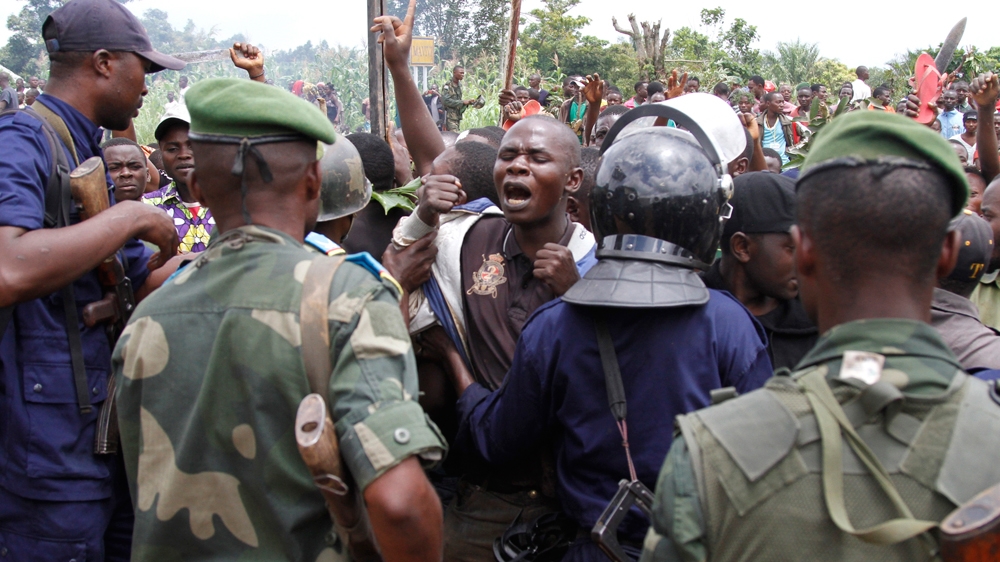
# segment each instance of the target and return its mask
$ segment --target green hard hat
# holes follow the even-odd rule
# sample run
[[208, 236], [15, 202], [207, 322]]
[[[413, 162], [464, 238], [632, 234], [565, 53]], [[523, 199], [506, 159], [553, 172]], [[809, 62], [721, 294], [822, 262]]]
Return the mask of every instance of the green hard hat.
[[350, 141], [342, 137], [331, 145], [324, 145], [325, 151], [320, 163], [322, 176], [318, 222], [329, 221], [352, 214], [364, 208], [370, 200], [372, 191], [371, 185], [365, 175], [362, 160], [358, 151]]

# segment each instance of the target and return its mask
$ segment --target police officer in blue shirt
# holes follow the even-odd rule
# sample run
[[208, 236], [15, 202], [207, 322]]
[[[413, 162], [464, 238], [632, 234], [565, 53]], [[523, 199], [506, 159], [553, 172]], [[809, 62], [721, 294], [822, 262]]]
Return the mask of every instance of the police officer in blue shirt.
[[[706, 289], [695, 270], [707, 269], [718, 247], [731, 184], [712, 142], [693, 121], [671, 108], [652, 106], [627, 113], [609, 133], [591, 197], [591, 216], [595, 235], [602, 243], [596, 265], [561, 298], [542, 306], [526, 324], [504, 385], [493, 394], [471, 380], [456, 361], [450, 363], [460, 396], [458, 403], [461, 425], [454, 447], [472, 447], [489, 462], [512, 461], [547, 435], [552, 439], [556, 461], [557, 491], [563, 510], [579, 528], [564, 560], [607, 560], [590, 537], [590, 531], [624, 479], [637, 480], [651, 489], [672, 441], [673, 416], [711, 405], [711, 391], [732, 386], [742, 393], [762, 386], [772, 372], [762, 328], [748, 311], [728, 293]], [[627, 555], [637, 558], [649, 521], [635, 509], [623, 521], [616, 538]], [[663, 126], [631, 130], [614, 140], [627, 122], [653, 113], [672, 118], [695, 134]], [[623, 399], [621, 421], [609, 406], [609, 371], [619, 370]], [[495, 551], [512, 554], [507, 546], [495, 542]]]
[[[100, 156], [101, 127], [126, 130], [146, 95], [145, 74], [167, 68], [182, 69], [182, 61], [154, 51], [139, 20], [115, 0], [72, 0], [46, 18], [42, 32], [51, 62], [47, 92], [37, 98], [33, 111], [6, 113], [0, 119], [0, 276], [0, 556], [0, 560], [128, 560], [131, 541], [132, 511], [123, 468], [117, 455], [95, 455], [95, 428], [99, 410], [106, 399], [111, 347], [103, 326], [86, 327], [80, 320], [82, 307], [104, 296], [95, 268], [105, 259], [118, 253], [139, 299], [165, 278], [170, 267], [161, 267], [176, 254], [177, 234], [169, 218], [160, 210], [140, 202], [124, 201], [82, 222], [67, 197], [68, 171], [90, 157]], [[155, 254], [134, 238], [144, 239], [160, 249]]]

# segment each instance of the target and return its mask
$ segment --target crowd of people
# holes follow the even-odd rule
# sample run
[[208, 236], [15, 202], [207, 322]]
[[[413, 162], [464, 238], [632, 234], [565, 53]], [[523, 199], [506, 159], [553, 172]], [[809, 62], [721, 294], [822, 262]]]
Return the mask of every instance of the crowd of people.
[[942, 76], [938, 95], [930, 99], [871, 83], [865, 66], [845, 84], [776, 84], [760, 76], [703, 89], [700, 79], [676, 70], [663, 82], [639, 80], [628, 94], [596, 75], [565, 77], [560, 95], [546, 90], [539, 74], [500, 93], [499, 126], [462, 130], [463, 113], [484, 101], [463, 95], [460, 64], [443, 87], [420, 91], [408, 69], [415, 0], [403, 20], [386, 16], [373, 21], [394, 86], [397, 123], [384, 138], [365, 131], [341, 134], [344, 110], [333, 85], [294, 81], [287, 89], [269, 84], [262, 51], [236, 42], [229, 54], [245, 79], [203, 79], [172, 92], [149, 145], [137, 144], [132, 121], [141, 109], [146, 75], [185, 64], [154, 49], [136, 16], [115, 0], [71, 0], [48, 16], [40, 32], [50, 56], [49, 80], [0, 78], [0, 480], [0, 558], [14, 560], [152, 560], [181, 559], [530, 561], [937, 560], [948, 514], [1000, 481], [1000, 185], [1000, 77], [990, 72], [964, 80]]

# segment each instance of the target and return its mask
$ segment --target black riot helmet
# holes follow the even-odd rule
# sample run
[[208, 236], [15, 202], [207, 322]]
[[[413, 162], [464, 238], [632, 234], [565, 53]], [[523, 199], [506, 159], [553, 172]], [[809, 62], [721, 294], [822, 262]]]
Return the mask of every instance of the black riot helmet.
[[[602, 157], [591, 194], [591, 217], [593, 230], [600, 246], [598, 256], [657, 261], [704, 270], [713, 261], [720, 239], [724, 220], [732, 210], [727, 203], [732, 191], [732, 180], [725, 172], [712, 139], [688, 116], [671, 107], [654, 104], [637, 108], [625, 114], [609, 132], [602, 147]], [[651, 116], [669, 118], [688, 130], [664, 127], [624, 128], [634, 120]]]

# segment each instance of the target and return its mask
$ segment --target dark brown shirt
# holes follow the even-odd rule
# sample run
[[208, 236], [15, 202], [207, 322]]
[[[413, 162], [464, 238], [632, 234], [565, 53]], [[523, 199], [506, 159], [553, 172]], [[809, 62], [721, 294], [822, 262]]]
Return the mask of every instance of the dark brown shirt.
[[[476, 381], [491, 390], [496, 390], [502, 383], [511, 364], [518, 338], [527, 319], [540, 306], [556, 297], [547, 284], [533, 276], [534, 265], [523, 252], [516, 241], [511, 224], [500, 216], [483, 216], [468, 232], [462, 247], [461, 260], [466, 320], [473, 373]], [[558, 244], [567, 246], [574, 231], [573, 223], [567, 220], [567, 228]]]

